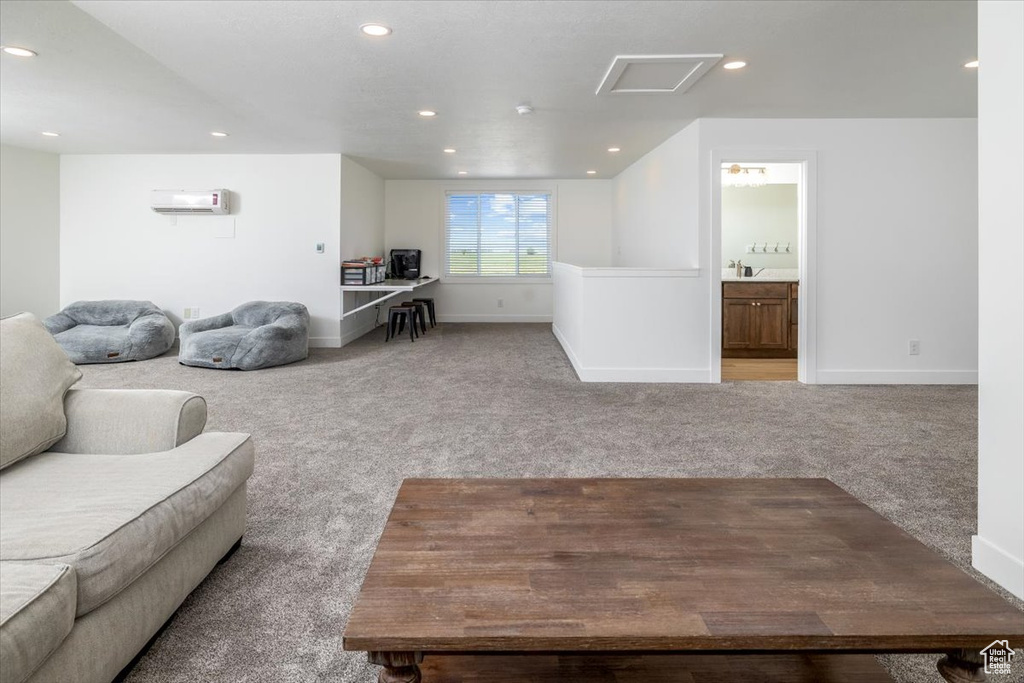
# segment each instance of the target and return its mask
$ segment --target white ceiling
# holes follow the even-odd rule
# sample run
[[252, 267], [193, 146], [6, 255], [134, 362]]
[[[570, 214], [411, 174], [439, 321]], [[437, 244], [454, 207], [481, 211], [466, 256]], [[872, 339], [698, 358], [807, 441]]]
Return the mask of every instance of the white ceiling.
[[[697, 117], [974, 117], [977, 109], [976, 74], [960, 66], [976, 56], [976, 3], [972, 0], [868, 2], [853, 1], [521, 2], [345, 2], [285, 0], [77, 2], [4, 0], [0, 4], [0, 43], [36, 49], [38, 58], [0, 57], [0, 140], [6, 144], [65, 153], [346, 153], [386, 178], [452, 178], [461, 169], [472, 177], [584, 177], [588, 168], [610, 178]], [[616, 54], [720, 53], [750, 63], [746, 69], [729, 72], [718, 65], [684, 94], [594, 94]], [[383, 40], [364, 37], [357, 28], [369, 20], [388, 24], [395, 32]], [[534, 115], [520, 118], [513, 109], [520, 102], [534, 105]], [[432, 121], [416, 116], [425, 107], [440, 112]], [[212, 139], [211, 130], [228, 130], [229, 138]], [[43, 138], [42, 130], [59, 130], [60, 138]]]

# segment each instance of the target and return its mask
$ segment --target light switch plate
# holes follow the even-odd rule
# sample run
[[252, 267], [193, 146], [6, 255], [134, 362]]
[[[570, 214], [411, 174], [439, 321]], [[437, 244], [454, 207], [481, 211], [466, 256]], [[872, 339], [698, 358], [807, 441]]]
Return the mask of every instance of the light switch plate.
[[325, 253], [325, 243], [321, 242], [317, 242], [315, 245], [315, 251], [317, 254], [321, 254]]

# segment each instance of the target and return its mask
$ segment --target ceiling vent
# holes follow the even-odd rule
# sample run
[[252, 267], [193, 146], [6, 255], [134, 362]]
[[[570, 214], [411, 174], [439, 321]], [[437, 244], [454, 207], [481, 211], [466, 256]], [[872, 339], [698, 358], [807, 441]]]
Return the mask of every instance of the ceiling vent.
[[596, 92], [598, 95], [610, 93], [683, 93], [719, 62], [724, 55], [720, 54], [698, 54], [694, 55], [620, 55], [615, 57]]

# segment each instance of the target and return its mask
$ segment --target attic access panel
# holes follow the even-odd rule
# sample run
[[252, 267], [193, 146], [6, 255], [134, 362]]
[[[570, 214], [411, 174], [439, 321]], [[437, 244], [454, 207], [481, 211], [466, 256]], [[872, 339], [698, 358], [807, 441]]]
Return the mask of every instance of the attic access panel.
[[614, 58], [596, 92], [597, 95], [612, 93], [684, 93], [723, 58], [724, 54], [696, 54], [694, 55], [619, 55]]

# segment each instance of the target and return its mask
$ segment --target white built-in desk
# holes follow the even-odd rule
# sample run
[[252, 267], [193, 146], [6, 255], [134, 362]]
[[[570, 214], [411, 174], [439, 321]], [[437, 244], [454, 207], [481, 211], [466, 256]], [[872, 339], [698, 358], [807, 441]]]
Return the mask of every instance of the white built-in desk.
[[[371, 306], [378, 305], [384, 301], [403, 293], [412, 292], [419, 288], [436, 282], [438, 278], [425, 277], [415, 280], [386, 280], [382, 283], [367, 285], [344, 285], [340, 287], [342, 293], [341, 318], [345, 318]], [[376, 297], [370, 301], [347, 311], [345, 309], [345, 292], [373, 292], [382, 293], [382, 296]]]

